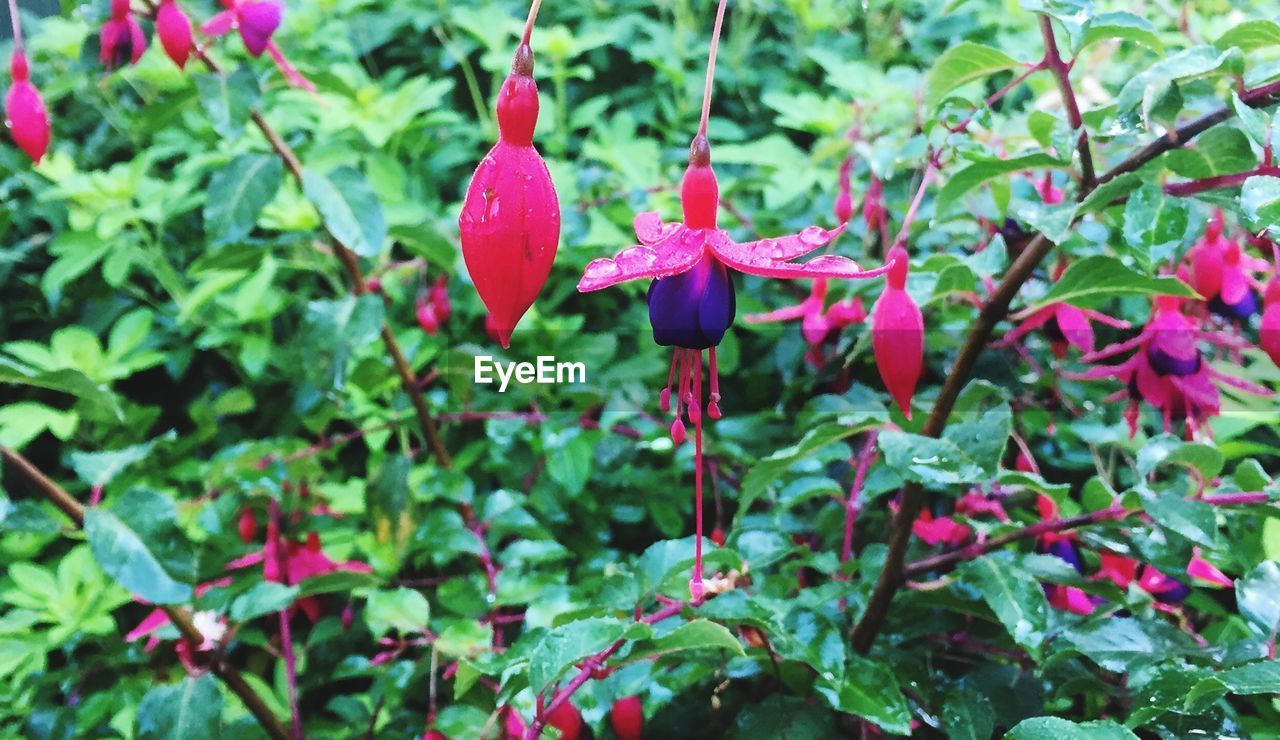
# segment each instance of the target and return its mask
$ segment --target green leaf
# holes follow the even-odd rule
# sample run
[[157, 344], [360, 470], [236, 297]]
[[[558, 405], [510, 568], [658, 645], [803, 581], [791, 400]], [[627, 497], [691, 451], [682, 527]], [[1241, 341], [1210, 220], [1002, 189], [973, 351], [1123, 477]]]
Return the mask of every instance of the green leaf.
[[1010, 560], [996, 555], [988, 555], [969, 562], [960, 571], [965, 582], [975, 587], [1014, 641], [1036, 659], [1042, 654], [1048, 628], [1049, 608], [1043, 590], [1035, 579]]
[[303, 597], [331, 593], [351, 592], [357, 589], [375, 588], [381, 585], [381, 581], [373, 574], [350, 571], [336, 571], [306, 579], [299, 585], [298, 598]]
[[792, 446], [780, 450], [761, 460], [749, 470], [742, 483], [736, 522], [740, 523], [754, 502], [761, 496], [795, 463], [822, 448], [852, 436], [874, 425], [877, 419], [870, 415], [859, 423], [845, 424], [835, 423], [822, 425], [809, 429], [801, 440]]
[[251, 68], [242, 65], [229, 75], [217, 73], [201, 73], [192, 75], [202, 104], [216, 133], [226, 139], [233, 139], [241, 134], [252, 110], [257, 106], [260, 96], [259, 84]]
[[965, 452], [966, 456], [980, 468], [985, 476], [990, 477], [997, 475], [1007, 441], [1011, 433], [1013, 420], [1011, 408], [1005, 403], [1001, 403], [985, 411], [972, 420], [953, 422], [944, 431], [943, 438]]
[[107, 386], [96, 383], [78, 369], [63, 369], [51, 371], [44, 371], [29, 367], [5, 357], [0, 357], [0, 383], [23, 385], [69, 394], [87, 402], [91, 406], [123, 421], [123, 412], [115, 395]]
[[1164, 47], [1153, 25], [1142, 17], [1126, 12], [1110, 12], [1100, 14], [1091, 18], [1084, 24], [1082, 37], [1080, 45], [1081, 49], [1093, 43], [1107, 39], [1116, 38], [1135, 42], [1148, 47], [1159, 53], [1164, 53]]
[[1100, 212], [1111, 206], [1117, 199], [1126, 198], [1143, 184], [1143, 178], [1136, 173], [1130, 172], [1121, 175], [1099, 186], [1090, 192], [1079, 205], [1077, 211], [1078, 215]]
[[1269, 639], [1280, 625], [1280, 564], [1274, 561], [1263, 561], [1238, 580], [1235, 586], [1237, 602], [1240, 614], [1250, 625], [1257, 635]]
[[1093, 308], [1110, 298], [1129, 295], [1170, 295], [1194, 298], [1199, 297], [1191, 288], [1176, 278], [1167, 276], [1153, 277], [1131, 270], [1114, 257], [1095, 255], [1073, 262], [1045, 296], [1034, 305], [1038, 307], [1060, 302], [1087, 308]]
[[911, 714], [910, 707], [891, 668], [884, 663], [853, 655], [849, 661], [847, 678], [835, 686], [823, 676], [814, 686], [814, 690], [821, 695], [838, 711], [858, 716], [875, 724], [887, 732], [900, 735], [911, 734]]
[[176, 439], [176, 432], [171, 432], [144, 443], [133, 445], [117, 450], [94, 452], [86, 452], [76, 451], [69, 454], [70, 465], [81, 481], [90, 486], [101, 486], [108, 483], [127, 467], [147, 459], [158, 444]]
[[1280, 661], [1269, 660], [1242, 665], [1205, 678], [1199, 681], [1186, 696], [1184, 710], [1191, 712], [1202, 712], [1209, 705], [1228, 693], [1242, 695], [1272, 694], [1280, 693]]
[[529, 685], [536, 692], [540, 692], [563, 672], [581, 659], [602, 651], [621, 638], [634, 623], [610, 618], [589, 618], [568, 623], [555, 628], [542, 637], [529, 654]]
[[176, 509], [171, 498], [152, 491], [134, 488], [114, 500], [110, 507], [92, 507], [85, 510], [84, 529], [93, 555], [103, 570], [133, 594], [154, 604], [172, 604], [189, 602], [192, 598], [196, 567], [194, 549], [178, 527]]
[[360, 256], [373, 257], [381, 251], [387, 234], [387, 228], [381, 203], [361, 173], [353, 168], [341, 167], [326, 175], [311, 169], [304, 170], [302, 182], [304, 193], [321, 215], [327, 228], [335, 239]]
[[1005, 740], [1137, 740], [1137, 736], [1125, 727], [1109, 720], [1102, 720], [1079, 723], [1056, 717], [1037, 717], [1021, 721], [1004, 736]]
[[628, 655], [628, 661], [632, 661], [692, 650], [727, 650], [737, 655], [745, 655], [745, 651], [737, 638], [723, 625], [704, 619], [695, 619], [660, 637], [640, 641], [635, 644]]
[[965, 84], [1001, 71], [1018, 67], [1021, 63], [999, 50], [988, 46], [966, 41], [950, 48], [938, 58], [926, 76], [924, 98], [928, 107], [934, 107], [951, 91]]
[[1217, 527], [1214, 507], [1207, 503], [1185, 499], [1174, 493], [1169, 492], [1147, 498], [1144, 509], [1161, 526], [1206, 547], [1213, 547]]
[[255, 585], [232, 602], [229, 612], [231, 619], [238, 622], [248, 621], [267, 614], [287, 609], [298, 596], [298, 587], [272, 582], [262, 582]]
[[1149, 120], [1152, 110], [1169, 91], [1175, 82], [1202, 77], [1219, 71], [1234, 72], [1240, 67], [1239, 52], [1232, 50], [1220, 52], [1212, 46], [1202, 45], [1183, 50], [1163, 59], [1144, 71], [1130, 78], [1116, 98], [1117, 113], [1122, 115], [1137, 111], [1140, 105], [1143, 120]]
[[1241, 22], [1235, 23], [1214, 42], [1215, 47], [1224, 50], [1235, 47], [1247, 52], [1266, 47], [1280, 45], [1280, 24], [1268, 19], [1252, 19]]
[[583, 491], [591, 475], [594, 452], [594, 445], [591, 439], [577, 431], [572, 431], [567, 438], [560, 435], [548, 449], [555, 450], [547, 455], [547, 471], [551, 478], [561, 485], [571, 496], [575, 496]]
[[1271, 124], [1270, 118], [1267, 113], [1244, 103], [1234, 90], [1232, 96], [1232, 108], [1244, 131], [1252, 141], [1260, 147], [1265, 147], [1268, 143]]
[[209, 184], [204, 211], [205, 227], [215, 246], [241, 241], [251, 233], [264, 206], [273, 200], [281, 182], [283, 171], [279, 158], [272, 155], [256, 154], [243, 154], [232, 160], [229, 164], [215, 172]]
[[1202, 443], [1187, 442], [1168, 434], [1162, 434], [1153, 438], [1139, 451], [1136, 462], [1137, 471], [1145, 477], [1162, 465], [1181, 465], [1195, 469], [1208, 480], [1217, 477], [1224, 468], [1224, 455], [1214, 446]]
[[1150, 636], [1136, 618], [1112, 617], [1101, 621], [1093, 621], [1064, 632], [1054, 645], [1074, 649], [1092, 660], [1104, 669], [1117, 673], [1130, 672], [1167, 657], [1162, 651], [1166, 648]]
[[1159, 185], [1151, 184], [1142, 187], [1130, 195], [1125, 207], [1123, 235], [1131, 253], [1141, 266], [1147, 268], [1171, 256], [1179, 245], [1188, 237], [1189, 214], [1184, 200], [1167, 196]]
[[949, 740], [988, 740], [993, 736], [995, 716], [991, 703], [983, 694], [971, 689], [964, 689], [948, 696], [942, 710], [941, 719]]
[[1197, 138], [1189, 145], [1169, 152], [1165, 161], [1172, 170], [1183, 177], [1199, 179], [1237, 173], [1251, 170], [1258, 163], [1248, 138], [1243, 131], [1233, 128], [1219, 127], [1208, 131]]
[[370, 593], [364, 616], [371, 633], [376, 637], [381, 637], [393, 629], [403, 634], [416, 634], [427, 628], [430, 617], [430, 606], [426, 599], [420, 592], [402, 587], [389, 591], [381, 590]]
[[1269, 176], [1255, 176], [1247, 179], [1242, 187], [1240, 197], [1240, 206], [1252, 230], [1268, 229], [1275, 237], [1280, 231], [1276, 228], [1280, 222], [1280, 178]]
[[192, 740], [215, 739], [221, 737], [221, 716], [224, 700], [221, 685], [210, 671], [195, 678], [188, 677], [178, 684], [151, 688], [138, 705], [136, 715], [138, 737], [142, 740]]
[[878, 437], [878, 445], [884, 453], [886, 464], [905, 479], [928, 485], [947, 486], [976, 481], [984, 477], [982, 467], [976, 464], [958, 447], [950, 441], [896, 431], [883, 431]]
[[936, 209], [940, 212], [960, 197], [988, 180], [998, 176], [1033, 168], [1052, 167], [1062, 167], [1064, 163], [1047, 154], [1041, 153], [1035, 153], [1006, 159], [992, 159], [975, 162], [950, 175], [943, 187], [938, 192]]

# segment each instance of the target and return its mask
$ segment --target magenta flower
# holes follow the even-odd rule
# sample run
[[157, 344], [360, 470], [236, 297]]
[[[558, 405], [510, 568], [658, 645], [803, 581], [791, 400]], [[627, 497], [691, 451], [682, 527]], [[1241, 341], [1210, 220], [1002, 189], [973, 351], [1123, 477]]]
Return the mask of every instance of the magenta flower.
[[986, 494], [976, 488], [968, 492], [957, 501], [956, 508], [956, 513], [972, 518], [981, 515], [989, 515], [994, 517], [999, 521], [1006, 523], [1011, 521], [1004, 509], [999, 497]]
[[28, 62], [21, 49], [15, 49], [11, 59], [11, 85], [5, 98], [5, 123], [15, 143], [34, 163], [39, 164], [48, 148], [51, 135], [51, 128], [48, 114], [38, 89], [30, 82]]
[[1193, 554], [1186, 569], [1187, 576], [1204, 584], [1226, 588], [1234, 587], [1234, 581], [1215, 566], [1203, 558], [1201, 548], [1197, 546], [1193, 548]]
[[[307, 533], [305, 542], [288, 542], [282, 537], [274, 520], [268, 520], [266, 543], [262, 549], [228, 562], [227, 568], [232, 570], [262, 564], [265, 581], [295, 585], [313, 577], [339, 571], [369, 573], [373, 570], [368, 564], [358, 561], [336, 562], [329, 558], [323, 551], [318, 533], [312, 531]], [[318, 596], [308, 596], [298, 600], [293, 608], [301, 608], [314, 623], [324, 614], [322, 604]]]
[[1088, 380], [1113, 378], [1125, 384], [1125, 389], [1108, 398], [1113, 401], [1128, 397], [1131, 402], [1125, 415], [1132, 435], [1136, 434], [1139, 403], [1146, 402], [1161, 412], [1165, 431], [1170, 431], [1174, 417], [1183, 419], [1189, 436], [1220, 412], [1220, 394], [1216, 384], [1220, 383], [1259, 395], [1270, 396], [1271, 391], [1243, 379], [1214, 370], [1204, 359], [1198, 344], [1201, 340], [1226, 347], [1241, 348], [1241, 340], [1222, 334], [1203, 330], [1191, 319], [1182, 313], [1183, 299], [1167, 296], [1155, 298], [1152, 317], [1144, 329], [1134, 338], [1114, 344], [1082, 357], [1083, 361], [1091, 363], [1133, 350], [1133, 355], [1121, 364], [1096, 366], [1077, 378]]
[[833, 211], [838, 223], [843, 224], [847, 223], [853, 217], [853, 205], [851, 191], [851, 175], [853, 163], [852, 157], [847, 157], [840, 165], [838, 177], [838, 195], [834, 204]]
[[[1028, 309], [1015, 314], [1010, 318], [1021, 323], [1003, 337], [998, 346], [1005, 346], [1018, 342], [1033, 330], [1041, 328], [1049, 339], [1054, 355], [1060, 359], [1065, 358], [1068, 346], [1074, 346], [1085, 354], [1095, 350], [1095, 340], [1091, 320], [1116, 328], [1130, 328], [1129, 323], [1094, 310], [1083, 309], [1064, 303], [1052, 303], [1036, 309]], [[1056, 268], [1053, 277], [1054, 281], [1058, 280], [1068, 265], [1063, 260]]]
[[930, 546], [945, 544], [952, 546], [958, 546], [967, 541], [971, 533], [970, 527], [957, 521], [952, 517], [948, 516], [935, 517], [927, 508], [922, 510], [917, 519], [913, 522], [912, 529], [913, 534]]
[[871, 315], [873, 351], [878, 371], [886, 388], [906, 418], [911, 419], [911, 400], [923, 368], [924, 334], [922, 315], [919, 308], [905, 288], [909, 269], [908, 254], [902, 246], [895, 246], [889, 253], [889, 275], [883, 292], [872, 309]]
[[828, 307], [825, 302], [829, 283], [825, 277], [813, 281], [810, 295], [801, 303], [760, 314], [753, 314], [743, 317], [747, 323], [762, 323], [801, 320], [801, 334], [810, 347], [804, 357], [806, 362], [816, 369], [821, 367], [824, 362], [823, 348], [826, 343], [835, 343], [841, 330], [849, 325], [865, 322], [867, 315], [860, 300], [855, 298], [837, 302]]
[[111, 15], [100, 31], [100, 61], [109, 72], [127, 63], [136, 64], [146, 49], [147, 40], [140, 26], [131, 13], [129, 0], [111, 0]]
[[191, 22], [188, 17], [174, 0], [162, 0], [156, 12], [155, 25], [157, 35], [165, 52], [179, 68], [183, 69], [194, 47]]
[[[226, 618], [211, 611], [200, 611], [192, 614], [192, 622], [204, 639], [195, 647], [196, 651], [205, 652], [212, 651], [227, 632]], [[170, 624], [170, 620], [164, 610], [157, 608], [151, 612], [124, 637], [127, 642], [132, 642], [142, 637], [149, 637], [144, 650], [151, 653], [162, 641], [154, 633]], [[185, 639], [181, 639], [176, 642], [174, 649], [181, 663], [189, 670], [196, 670], [196, 665], [191, 651], [191, 647]], [[214, 581], [197, 585], [195, 591], [198, 598], [214, 587], [225, 587], [231, 584], [231, 578], [223, 578]]]
[[1044, 204], [1049, 205], [1054, 205], [1061, 204], [1065, 198], [1065, 192], [1054, 184], [1052, 171], [1047, 171], [1039, 182], [1034, 185]]
[[226, 10], [215, 15], [201, 26], [201, 33], [215, 37], [224, 35], [234, 28], [238, 30], [246, 48], [253, 57], [261, 56], [267, 49], [273, 35], [282, 22], [283, 6], [275, 0], [221, 0]]
[[1280, 368], [1280, 278], [1273, 278], [1267, 285], [1264, 295], [1264, 309], [1260, 324], [1259, 339], [1259, 345], [1268, 355], [1276, 366]]

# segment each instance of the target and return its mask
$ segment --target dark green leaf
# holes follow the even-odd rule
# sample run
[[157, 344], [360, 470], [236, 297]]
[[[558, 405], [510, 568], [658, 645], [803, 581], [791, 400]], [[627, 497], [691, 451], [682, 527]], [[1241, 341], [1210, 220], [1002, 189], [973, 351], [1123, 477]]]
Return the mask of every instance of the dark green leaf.
[[381, 251], [387, 234], [387, 228], [381, 203], [359, 170], [343, 167], [325, 175], [310, 169], [304, 170], [303, 187], [306, 196], [321, 214], [326, 227], [337, 240], [360, 256], [373, 257]]
[[188, 602], [192, 598], [196, 564], [193, 548], [177, 526], [177, 512], [171, 499], [155, 492], [134, 488], [113, 501], [110, 507], [91, 507], [85, 511], [84, 528], [91, 549], [100, 566], [130, 592], [154, 604], [171, 604]]
[[221, 685], [211, 672], [205, 672], [198, 677], [185, 679], [179, 684], [154, 687], [144, 696], [137, 708], [137, 736], [144, 740], [215, 740], [221, 736], [221, 714], [224, 700]]
[[213, 237], [213, 244], [218, 245], [241, 241], [251, 233], [264, 206], [273, 199], [280, 185], [283, 171], [279, 158], [273, 155], [257, 154], [242, 154], [215, 173], [210, 181], [204, 212], [205, 229]]
[[1109, 298], [1127, 295], [1172, 295], [1193, 298], [1197, 296], [1191, 288], [1176, 278], [1166, 276], [1154, 277], [1135, 272], [1113, 257], [1099, 255], [1084, 258], [1072, 263], [1044, 297], [1035, 305], [1042, 306], [1059, 302], [1093, 309]]

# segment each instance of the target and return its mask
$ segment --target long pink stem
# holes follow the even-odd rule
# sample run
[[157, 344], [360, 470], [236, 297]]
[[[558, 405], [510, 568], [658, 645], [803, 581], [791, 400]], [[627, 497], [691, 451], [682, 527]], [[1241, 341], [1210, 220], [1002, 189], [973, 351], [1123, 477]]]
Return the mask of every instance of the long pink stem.
[[1280, 167], [1264, 164], [1250, 171], [1229, 174], [1164, 185], [1164, 192], [1170, 196], [1179, 197], [1186, 197], [1214, 189], [1232, 187], [1243, 184], [1249, 178], [1260, 175], [1275, 176], [1280, 176]]
[[714, 25], [709, 54], [699, 128], [698, 133], [705, 136], [707, 131], [716, 59], [723, 21], [728, 0], [720, 0], [718, 5], [716, 19]]
[[24, 48], [22, 31], [19, 18], [17, 4], [16, 0], [8, 0], [8, 5], [11, 17], [11, 23], [13, 31], [15, 53], [22, 53]]
[[951, 130], [954, 133], [964, 133], [972, 122], [977, 112], [983, 108], [989, 108], [1022, 83], [1033, 74], [1046, 68], [1049, 64], [1043, 58], [1041, 61], [1028, 67], [1024, 72], [1015, 77], [1002, 88], [986, 98], [981, 106], [977, 108]]
[[698, 411], [693, 418], [695, 437], [695, 562], [690, 587], [692, 603], [697, 604], [701, 602], [705, 593], [703, 582], [703, 446], [701, 396], [702, 377], [701, 368], [701, 353], [690, 350], [689, 355], [694, 362], [693, 377], [694, 408]]
[[[555, 694], [551, 700], [534, 718], [523, 735], [523, 740], [538, 740], [547, 718], [568, 700], [576, 690], [586, 683], [605, 662], [626, 643], [626, 639], [620, 639], [602, 651], [581, 661], [583, 666], [577, 674]], [[652, 614], [637, 621], [652, 625], [677, 615], [684, 609], [686, 603], [677, 601], [670, 604]]]
[[1072, 64], [1063, 60], [1058, 49], [1051, 20], [1048, 15], [1041, 15], [1039, 20], [1045, 49], [1044, 61], [1053, 73], [1058, 83], [1071, 127], [1079, 132], [1077, 147], [1081, 162], [1081, 197], [1095, 185], [1095, 174], [1087, 131], [1084, 128], [1082, 116], [1074, 89], [1070, 81], [1069, 76]]
[[521, 44], [526, 46], [530, 43], [532, 31], [539, 11], [542, 0], [533, 0], [531, 5], [523, 31]]
[[1240, 505], [1263, 504], [1268, 502], [1270, 497], [1268, 493], [1264, 491], [1256, 492], [1242, 492], [1211, 494], [1203, 496], [1202, 501], [1215, 505]]
[[905, 248], [910, 228], [917, 216], [923, 200], [924, 195], [937, 173], [937, 158], [932, 155], [926, 167], [922, 180], [908, 209], [898, 234], [893, 242], [893, 246], [901, 246]]
[[871, 464], [875, 456], [875, 446], [878, 435], [878, 431], [872, 431], [863, 446], [845, 507], [845, 524], [840, 563], [847, 563], [851, 558], [852, 554], [854, 525], [860, 506], [859, 501], [861, 491]]
[[[298, 697], [297, 664], [291, 633], [288, 608], [278, 611], [281, 648], [285, 662], [287, 693], [290, 711], [292, 736], [295, 740], [300, 740], [304, 737]], [[281, 511], [276, 501], [272, 500], [269, 506], [269, 515], [278, 539], [275, 545], [278, 566], [281, 579], [287, 581], [288, 577], [286, 548], [280, 533]]]

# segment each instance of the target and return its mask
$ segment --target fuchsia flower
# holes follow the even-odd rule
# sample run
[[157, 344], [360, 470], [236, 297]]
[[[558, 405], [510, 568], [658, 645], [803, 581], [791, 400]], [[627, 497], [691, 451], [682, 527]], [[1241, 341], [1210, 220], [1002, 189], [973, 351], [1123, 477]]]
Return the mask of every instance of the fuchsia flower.
[[834, 214], [838, 223], [845, 224], [853, 217], [853, 206], [851, 192], [851, 175], [853, 163], [852, 157], [848, 157], [840, 164], [838, 179], [838, 195], [833, 208]]
[[1085, 355], [1080, 359], [1090, 363], [1130, 351], [1135, 353], [1122, 364], [1095, 366], [1080, 377], [1087, 380], [1115, 377], [1127, 387], [1107, 400], [1131, 399], [1126, 416], [1132, 435], [1137, 433], [1138, 404], [1144, 401], [1161, 412], [1165, 430], [1170, 431], [1174, 417], [1184, 418], [1188, 435], [1193, 435], [1207, 419], [1220, 413], [1220, 395], [1216, 382], [1259, 395], [1272, 395], [1271, 391], [1248, 381], [1212, 369], [1204, 359], [1197, 343], [1202, 340], [1227, 347], [1239, 348], [1242, 344], [1238, 339], [1218, 333], [1203, 330], [1189, 317], [1182, 313], [1183, 299], [1160, 295], [1154, 299], [1152, 318], [1138, 336]]
[[437, 334], [440, 326], [452, 316], [452, 309], [447, 290], [448, 275], [441, 275], [429, 290], [420, 293], [416, 301], [416, 317], [419, 324], [426, 333], [433, 336]]
[[867, 315], [860, 299], [848, 299], [834, 303], [828, 308], [825, 302], [828, 286], [827, 278], [813, 280], [810, 295], [801, 303], [761, 314], [753, 314], [743, 317], [747, 323], [763, 323], [802, 319], [801, 333], [810, 348], [805, 355], [805, 361], [816, 369], [824, 363], [823, 346], [836, 341], [841, 330], [850, 325], [864, 322]]
[[1054, 184], [1052, 171], [1047, 171], [1039, 182], [1035, 184], [1035, 189], [1042, 199], [1042, 202], [1047, 205], [1054, 205], [1061, 204], [1065, 198], [1065, 192]]
[[628, 696], [617, 699], [613, 704], [609, 714], [610, 723], [618, 740], [641, 740], [643, 733], [644, 717], [642, 701], [639, 696]]
[[[266, 542], [263, 549], [238, 558], [228, 563], [226, 568], [234, 570], [262, 563], [265, 581], [295, 585], [313, 577], [339, 571], [370, 573], [373, 569], [367, 564], [359, 561], [335, 562], [323, 552], [318, 532], [307, 532], [305, 542], [290, 542], [283, 538], [275, 521], [271, 518], [268, 522]], [[292, 608], [300, 608], [314, 623], [323, 615], [322, 601], [316, 596], [308, 596], [298, 600]]]
[[989, 515], [994, 517], [999, 521], [1006, 523], [1011, 521], [1004, 509], [999, 496], [986, 494], [976, 488], [969, 491], [957, 501], [955, 512], [971, 518], [981, 515]]
[[1223, 236], [1223, 213], [1219, 208], [1210, 219], [1204, 235], [1188, 254], [1191, 271], [1190, 285], [1208, 302], [1209, 310], [1229, 320], [1246, 320], [1259, 310], [1252, 273], [1266, 267], [1266, 263], [1245, 253], [1239, 243]]
[[863, 205], [863, 216], [866, 223], [868, 233], [873, 234], [881, 229], [887, 222], [887, 210], [884, 202], [883, 183], [875, 174], [871, 172]]
[[909, 267], [908, 256], [904, 247], [896, 246], [888, 254], [889, 272], [885, 289], [872, 309], [872, 342], [877, 368], [888, 391], [907, 419], [911, 419], [911, 399], [921, 373], [924, 347], [924, 329], [920, 310], [905, 288]]
[[532, 15], [526, 25], [525, 36], [516, 51], [511, 71], [501, 88], [497, 105], [499, 140], [479, 164], [469, 185], [459, 220], [462, 252], [470, 276], [496, 327], [501, 346], [509, 347], [513, 329], [537, 297], [549, 273], [559, 244], [560, 212], [556, 191], [544, 161], [532, 144], [539, 108], [537, 85], [532, 76], [534, 59], [529, 43]]
[[275, 0], [222, 0], [225, 10], [212, 17], [201, 26], [201, 32], [206, 35], [215, 37], [224, 35], [233, 29], [237, 29], [248, 52], [255, 57], [261, 56], [267, 49], [273, 35], [280, 25], [283, 17], [283, 6]]
[[945, 544], [952, 546], [958, 546], [967, 541], [971, 533], [971, 529], [967, 525], [957, 522], [953, 517], [947, 516], [935, 517], [931, 511], [927, 509], [923, 509], [917, 519], [913, 522], [912, 531], [914, 535], [930, 546]]
[[29, 67], [24, 53], [19, 46], [13, 53], [11, 60], [11, 85], [5, 98], [5, 123], [15, 143], [34, 163], [39, 164], [48, 148], [51, 135], [51, 128], [48, 114], [39, 91], [29, 80]]
[[136, 64], [146, 49], [147, 40], [140, 26], [130, 11], [130, 0], [111, 0], [111, 12], [109, 20], [102, 27], [100, 33], [100, 61], [109, 72], [127, 63]]
[[1267, 285], [1264, 295], [1264, 309], [1260, 324], [1259, 345], [1268, 355], [1276, 366], [1280, 368], [1280, 277], [1272, 279]]
[[156, 33], [166, 54], [180, 69], [184, 69], [194, 46], [191, 22], [188, 17], [174, 0], [161, 0], [155, 16]]
[[[1020, 324], [1005, 335], [997, 345], [1006, 346], [1019, 341], [1030, 332], [1038, 328], [1043, 328], [1045, 335], [1049, 338], [1054, 355], [1060, 359], [1065, 358], [1068, 346], [1074, 346], [1086, 354], [1095, 350], [1095, 340], [1091, 320], [1116, 328], [1130, 328], [1130, 323], [1109, 316], [1099, 311], [1079, 308], [1066, 303], [1052, 303], [1038, 308], [1026, 309], [1010, 317]], [[1068, 263], [1061, 261], [1055, 270], [1052, 280], [1057, 281], [1065, 270]]]
[[1234, 581], [1215, 566], [1208, 562], [1203, 556], [1200, 547], [1196, 546], [1193, 550], [1193, 554], [1186, 569], [1188, 576], [1204, 584], [1220, 587], [1229, 588], [1234, 587]]
[[633, 224], [640, 244], [623, 250], [614, 257], [597, 259], [587, 265], [577, 287], [580, 292], [595, 291], [630, 280], [651, 279], [648, 294], [649, 317], [654, 339], [660, 345], [675, 347], [666, 387], [659, 396], [664, 412], [670, 409], [672, 385], [678, 386], [671, 435], [678, 445], [686, 437], [682, 417], [686, 415], [695, 428], [695, 563], [690, 585], [691, 599], [697, 604], [706, 596], [702, 575], [702, 352], [709, 351], [709, 401], [706, 413], [713, 419], [720, 418], [720, 394], [715, 351], [736, 315], [736, 300], [730, 270], [771, 278], [868, 278], [887, 272], [889, 266], [866, 272], [850, 259], [827, 254], [799, 264], [791, 261], [828, 244], [843, 231], [843, 225], [831, 231], [812, 225], [797, 234], [738, 244], [717, 225], [719, 187], [712, 165], [707, 130], [716, 51], [726, 3], [719, 3], [708, 62], [700, 126], [690, 145], [689, 163], [681, 183], [682, 222], [664, 223], [656, 212], [637, 214]]
[[[200, 652], [212, 651], [227, 632], [227, 619], [211, 611], [200, 611], [192, 614], [192, 622], [204, 639], [195, 649]], [[170, 619], [163, 609], [157, 608], [152, 611], [132, 630], [125, 637], [126, 642], [132, 642], [142, 637], [149, 637], [148, 641], [144, 648], [145, 652], [152, 652], [162, 641], [155, 633], [170, 624]], [[187, 640], [181, 639], [176, 642], [174, 649], [181, 663], [189, 670], [196, 670], [196, 664]], [[197, 585], [195, 591], [197, 597], [204, 595], [212, 588], [230, 586], [231, 578], [224, 578]]]

